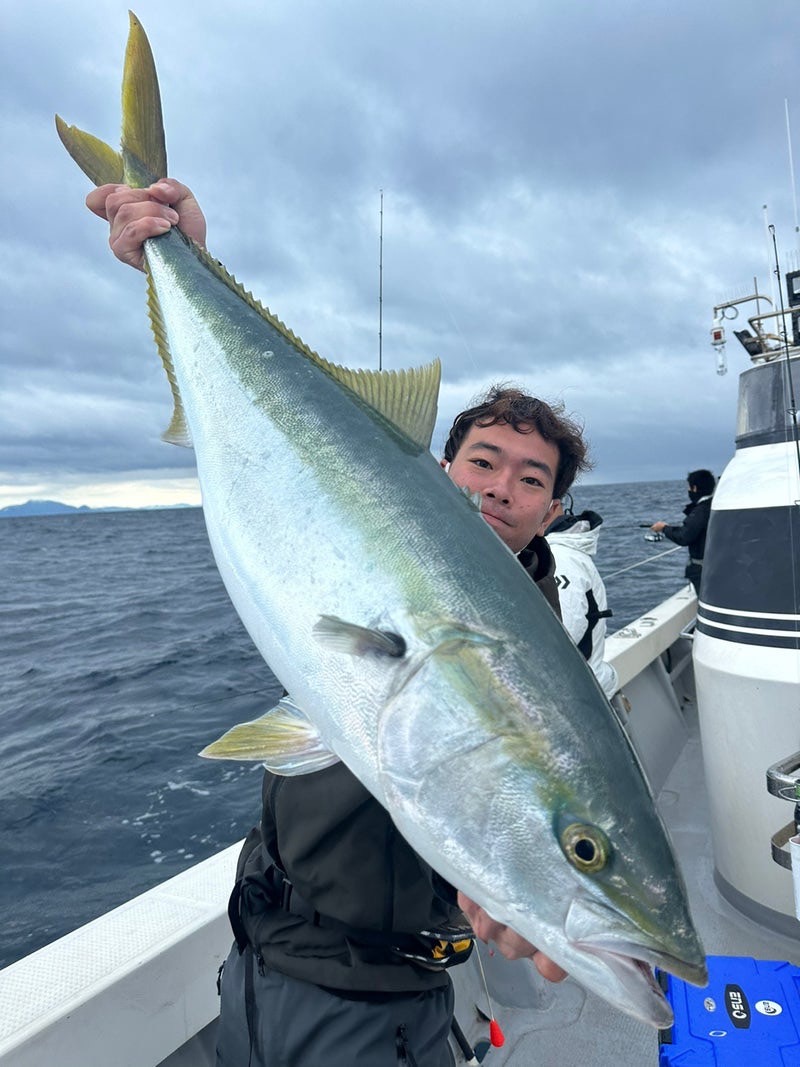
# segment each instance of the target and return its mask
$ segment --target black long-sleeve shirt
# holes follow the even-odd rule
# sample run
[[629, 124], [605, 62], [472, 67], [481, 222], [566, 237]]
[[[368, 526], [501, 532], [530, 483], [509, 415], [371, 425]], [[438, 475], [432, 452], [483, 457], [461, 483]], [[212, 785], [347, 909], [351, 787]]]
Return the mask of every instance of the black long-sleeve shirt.
[[665, 537], [677, 544], [688, 547], [691, 560], [702, 562], [704, 554], [707, 528], [710, 516], [711, 506], [711, 496], [706, 496], [696, 503], [689, 504], [685, 511], [686, 517], [682, 525], [666, 525], [663, 530]]

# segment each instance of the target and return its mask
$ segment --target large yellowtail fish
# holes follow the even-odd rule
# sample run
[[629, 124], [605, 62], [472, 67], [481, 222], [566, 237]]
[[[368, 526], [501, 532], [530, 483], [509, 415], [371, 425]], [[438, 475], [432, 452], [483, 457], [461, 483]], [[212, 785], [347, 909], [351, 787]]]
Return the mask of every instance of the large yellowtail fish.
[[[547, 603], [470, 500], [450, 482], [429, 451], [439, 386], [439, 365], [398, 373], [346, 370], [317, 356], [239, 286], [218, 263], [175, 229], [146, 243], [150, 316], [176, 405], [167, 439], [194, 445], [208, 533], [220, 572], [238, 613], [271, 669], [292, 696], [262, 718], [234, 728], [203, 754], [261, 761], [280, 773], [307, 773], [341, 758], [385, 807], [406, 839], [440, 874], [618, 1008], [661, 1028], [671, 1023], [671, 1011], [651, 975], [651, 964], [700, 984], [706, 979], [703, 951], [691, 921], [683, 881], [639, 763], [613, 711]], [[139, 22], [132, 16], [123, 83], [123, 133], [120, 153], [57, 118], [59, 136], [94, 183], [121, 182], [143, 188], [167, 173], [159, 93], [150, 48]]]

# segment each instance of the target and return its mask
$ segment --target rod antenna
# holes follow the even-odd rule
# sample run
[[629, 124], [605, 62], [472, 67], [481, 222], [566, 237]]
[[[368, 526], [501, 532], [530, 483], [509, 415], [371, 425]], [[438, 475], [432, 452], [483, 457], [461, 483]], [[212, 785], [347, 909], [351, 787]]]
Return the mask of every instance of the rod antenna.
[[792, 193], [794, 214], [794, 223], [796, 246], [798, 252], [800, 252], [800, 224], [798, 221], [798, 207], [796, 185], [794, 170], [789, 113], [789, 108], [788, 99], [785, 97], [785, 110], [788, 152], [789, 158], [790, 177]]
[[[791, 127], [789, 124], [789, 100], [784, 98], [783, 105], [786, 111], [786, 144], [789, 150], [789, 178], [791, 181], [791, 200], [795, 208], [795, 240], [800, 241], [797, 234], [800, 234], [800, 223], [797, 216], [797, 183], [795, 180], [795, 161], [791, 152]], [[800, 244], [797, 249], [800, 251]]]
[[[766, 246], [766, 250], [770, 283], [771, 298], [773, 310], [777, 306], [778, 300], [776, 290], [776, 277], [771, 265], [772, 241], [771, 235], [774, 234], [774, 228], [770, 223], [768, 211], [768, 204], [763, 204], [762, 208]], [[757, 307], [760, 311], [760, 305], [757, 301]], [[778, 275], [778, 286], [780, 286], [780, 281]]]
[[383, 255], [383, 191], [381, 188], [380, 193], [380, 226], [379, 249], [379, 370], [382, 370], [382, 302], [383, 298], [382, 293]]

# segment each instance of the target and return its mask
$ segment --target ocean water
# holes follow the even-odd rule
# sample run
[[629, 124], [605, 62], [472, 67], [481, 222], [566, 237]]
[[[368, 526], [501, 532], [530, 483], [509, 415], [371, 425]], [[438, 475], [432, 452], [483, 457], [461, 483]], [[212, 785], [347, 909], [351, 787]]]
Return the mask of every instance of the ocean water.
[[[0, 522], [0, 791], [0, 913], [0, 967], [5, 966], [241, 838], [259, 818], [261, 767], [198, 759], [196, 752], [234, 723], [258, 716], [272, 707], [281, 689], [237, 618], [215, 568], [199, 508], [5, 519]], [[613, 632], [682, 587], [686, 552], [666, 542], [645, 543], [639, 523], [681, 519], [685, 485], [680, 481], [587, 487], [576, 490], [576, 511], [589, 507], [605, 516], [597, 562], [607, 586]]]

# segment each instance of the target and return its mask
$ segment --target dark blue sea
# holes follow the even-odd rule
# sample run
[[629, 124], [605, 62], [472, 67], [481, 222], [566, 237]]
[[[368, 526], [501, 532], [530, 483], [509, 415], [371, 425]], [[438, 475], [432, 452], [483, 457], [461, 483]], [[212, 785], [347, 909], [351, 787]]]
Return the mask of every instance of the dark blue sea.
[[[200, 508], [0, 519], [0, 897], [0, 967], [5, 966], [241, 838], [258, 819], [261, 767], [201, 760], [196, 753], [234, 723], [259, 716], [273, 706], [281, 690], [236, 616], [214, 565]], [[686, 552], [666, 542], [645, 543], [639, 523], [682, 519], [685, 483], [680, 481], [585, 487], [576, 491], [576, 511], [589, 507], [605, 516], [597, 562], [607, 586], [613, 632], [682, 587]]]

